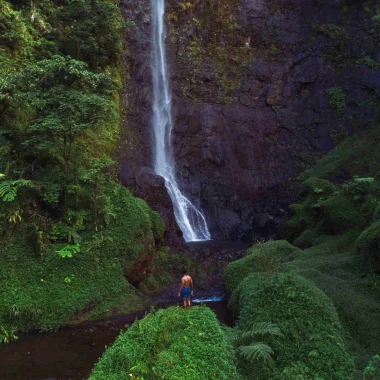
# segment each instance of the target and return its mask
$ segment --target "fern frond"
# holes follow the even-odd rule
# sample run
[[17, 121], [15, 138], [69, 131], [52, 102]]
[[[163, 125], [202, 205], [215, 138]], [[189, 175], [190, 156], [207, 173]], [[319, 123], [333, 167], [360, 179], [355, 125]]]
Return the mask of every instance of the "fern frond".
[[12, 186], [10, 182], [4, 182], [0, 183], [0, 196], [2, 200], [6, 202], [10, 202], [14, 200], [16, 196], [17, 192], [16, 188]]
[[32, 181], [28, 180], [21, 179], [19, 180], [14, 180], [2, 182], [0, 184], [0, 197], [3, 201], [7, 202], [11, 202], [16, 198], [17, 194], [17, 190], [22, 187], [34, 188], [35, 187]]
[[258, 335], [269, 335], [275, 337], [283, 337], [283, 335], [281, 332], [279, 327], [275, 324], [268, 322], [260, 322], [255, 324], [254, 324], [251, 331], [244, 333], [242, 337], [246, 338], [249, 337], [253, 338]]
[[253, 343], [248, 346], [243, 346], [239, 347], [238, 351], [243, 358], [249, 361], [253, 362], [257, 362], [262, 361], [265, 365], [272, 366], [274, 365], [274, 361], [272, 357], [273, 353], [274, 353], [271, 347], [261, 342]]

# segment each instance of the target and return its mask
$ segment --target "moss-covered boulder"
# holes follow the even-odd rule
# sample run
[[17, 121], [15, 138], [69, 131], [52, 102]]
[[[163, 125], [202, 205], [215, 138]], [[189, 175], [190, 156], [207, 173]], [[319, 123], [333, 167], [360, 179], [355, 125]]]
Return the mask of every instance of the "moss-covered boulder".
[[267, 272], [271, 273], [281, 271], [284, 263], [291, 261], [300, 250], [285, 240], [279, 240], [255, 245], [247, 251], [245, 257], [229, 264], [225, 271], [225, 284], [227, 292], [231, 294], [244, 279], [248, 275], [255, 272]]
[[366, 224], [366, 217], [360, 208], [360, 204], [356, 203], [354, 198], [341, 192], [339, 192], [331, 196], [320, 204], [322, 216], [323, 216], [323, 226], [325, 231], [329, 233], [336, 234], [342, 233], [348, 229], [355, 227], [364, 227]]
[[[143, 279], [152, 268], [157, 249], [156, 242], [162, 235], [164, 226], [162, 220], [140, 199], [133, 197], [127, 189], [117, 184], [110, 189], [114, 195], [108, 209], [112, 212], [107, 226], [96, 234], [85, 229], [81, 233], [81, 241], [71, 256], [63, 257], [58, 253], [67, 250], [68, 243], [50, 241], [40, 253], [36, 252], [35, 243], [31, 238], [32, 230], [25, 225], [15, 229], [13, 235], [6, 236], [0, 243], [0, 286], [3, 292], [2, 301], [0, 305], [0, 326], [12, 326], [21, 330], [57, 328], [68, 321], [97, 318], [119, 313], [131, 313], [146, 307], [148, 302], [137, 293], [133, 286], [127, 281], [126, 274], [137, 282]], [[62, 224], [57, 222], [50, 235], [58, 240]]]
[[347, 380], [353, 378], [353, 364], [342, 339], [342, 332], [336, 311], [330, 299], [310, 281], [300, 276], [288, 274], [254, 274], [247, 277], [234, 292], [230, 302], [238, 317], [236, 330], [242, 333], [251, 331], [255, 323], [270, 322], [276, 324], [284, 336], [280, 338], [266, 341], [274, 351], [275, 363], [274, 367], [264, 366], [259, 362], [246, 360], [243, 354], [239, 356], [239, 370], [248, 379], [314, 379], [328, 379]]
[[234, 363], [235, 357], [232, 346], [228, 343], [214, 313], [206, 307], [194, 307], [190, 311], [177, 307], [167, 309], [152, 313], [140, 321], [135, 322], [129, 330], [119, 336], [113, 346], [108, 349], [93, 370], [90, 380], [118, 380], [143, 379], [150, 380], [159, 379], [220, 380], [239, 379]]
[[372, 272], [376, 273], [380, 273], [380, 220], [375, 222], [361, 234], [358, 238], [356, 242], [356, 248], [359, 254], [361, 255], [363, 264]]
[[308, 229], [304, 231], [303, 232], [299, 237], [294, 240], [293, 245], [302, 249], [310, 248], [313, 244], [314, 240], [318, 238], [319, 236], [318, 231]]

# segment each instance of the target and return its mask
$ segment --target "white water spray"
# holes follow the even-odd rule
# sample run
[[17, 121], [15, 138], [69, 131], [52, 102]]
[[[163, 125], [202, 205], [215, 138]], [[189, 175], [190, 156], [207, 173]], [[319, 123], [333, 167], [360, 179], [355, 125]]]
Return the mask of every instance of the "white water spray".
[[171, 99], [168, 80], [165, 47], [165, 38], [166, 36], [164, 23], [165, 9], [165, 0], [151, 0], [152, 6], [152, 16], [153, 20], [152, 31], [152, 56], [153, 62], [152, 66], [154, 99], [153, 104], [154, 152], [154, 165], [155, 173], [164, 178], [166, 187], [173, 204], [175, 217], [178, 224], [184, 235], [185, 241], [210, 240], [210, 235], [205, 218], [200, 209], [194, 206], [181, 192], [178, 186], [175, 173], [175, 166], [171, 144], [171, 133], [173, 127], [171, 113]]

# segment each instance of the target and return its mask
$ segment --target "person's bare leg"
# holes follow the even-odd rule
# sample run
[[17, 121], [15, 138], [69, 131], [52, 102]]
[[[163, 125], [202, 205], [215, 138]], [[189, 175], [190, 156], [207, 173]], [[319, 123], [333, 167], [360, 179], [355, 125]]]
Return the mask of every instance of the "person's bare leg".
[[183, 300], [183, 308], [186, 309], [186, 307], [187, 303], [185, 297]]

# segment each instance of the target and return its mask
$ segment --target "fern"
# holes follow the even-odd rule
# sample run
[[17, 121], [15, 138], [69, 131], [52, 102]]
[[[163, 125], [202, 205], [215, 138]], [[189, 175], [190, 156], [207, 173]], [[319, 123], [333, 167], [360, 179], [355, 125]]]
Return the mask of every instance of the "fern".
[[274, 361], [272, 357], [274, 353], [271, 347], [261, 342], [254, 342], [248, 346], [243, 346], [239, 347], [238, 351], [243, 358], [251, 362], [255, 362], [262, 361], [264, 364], [272, 367], [274, 365]]
[[[27, 180], [22, 179], [18, 180], [13, 180], [2, 182], [0, 184], [0, 197], [3, 201], [7, 202], [11, 202], [16, 199], [18, 189], [22, 187], [26, 187], [33, 188], [34, 184], [33, 185], [32, 181]], [[0, 178], [1, 178], [5, 175], [1, 175]]]
[[278, 326], [275, 324], [268, 322], [260, 322], [255, 324], [254, 323], [252, 330], [244, 333], [240, 336], [242, 340], [247, 339], [249, 338], [254, 339], [259, 335], [261, 336], [266, 335], [282, 338], [283, 336]]

